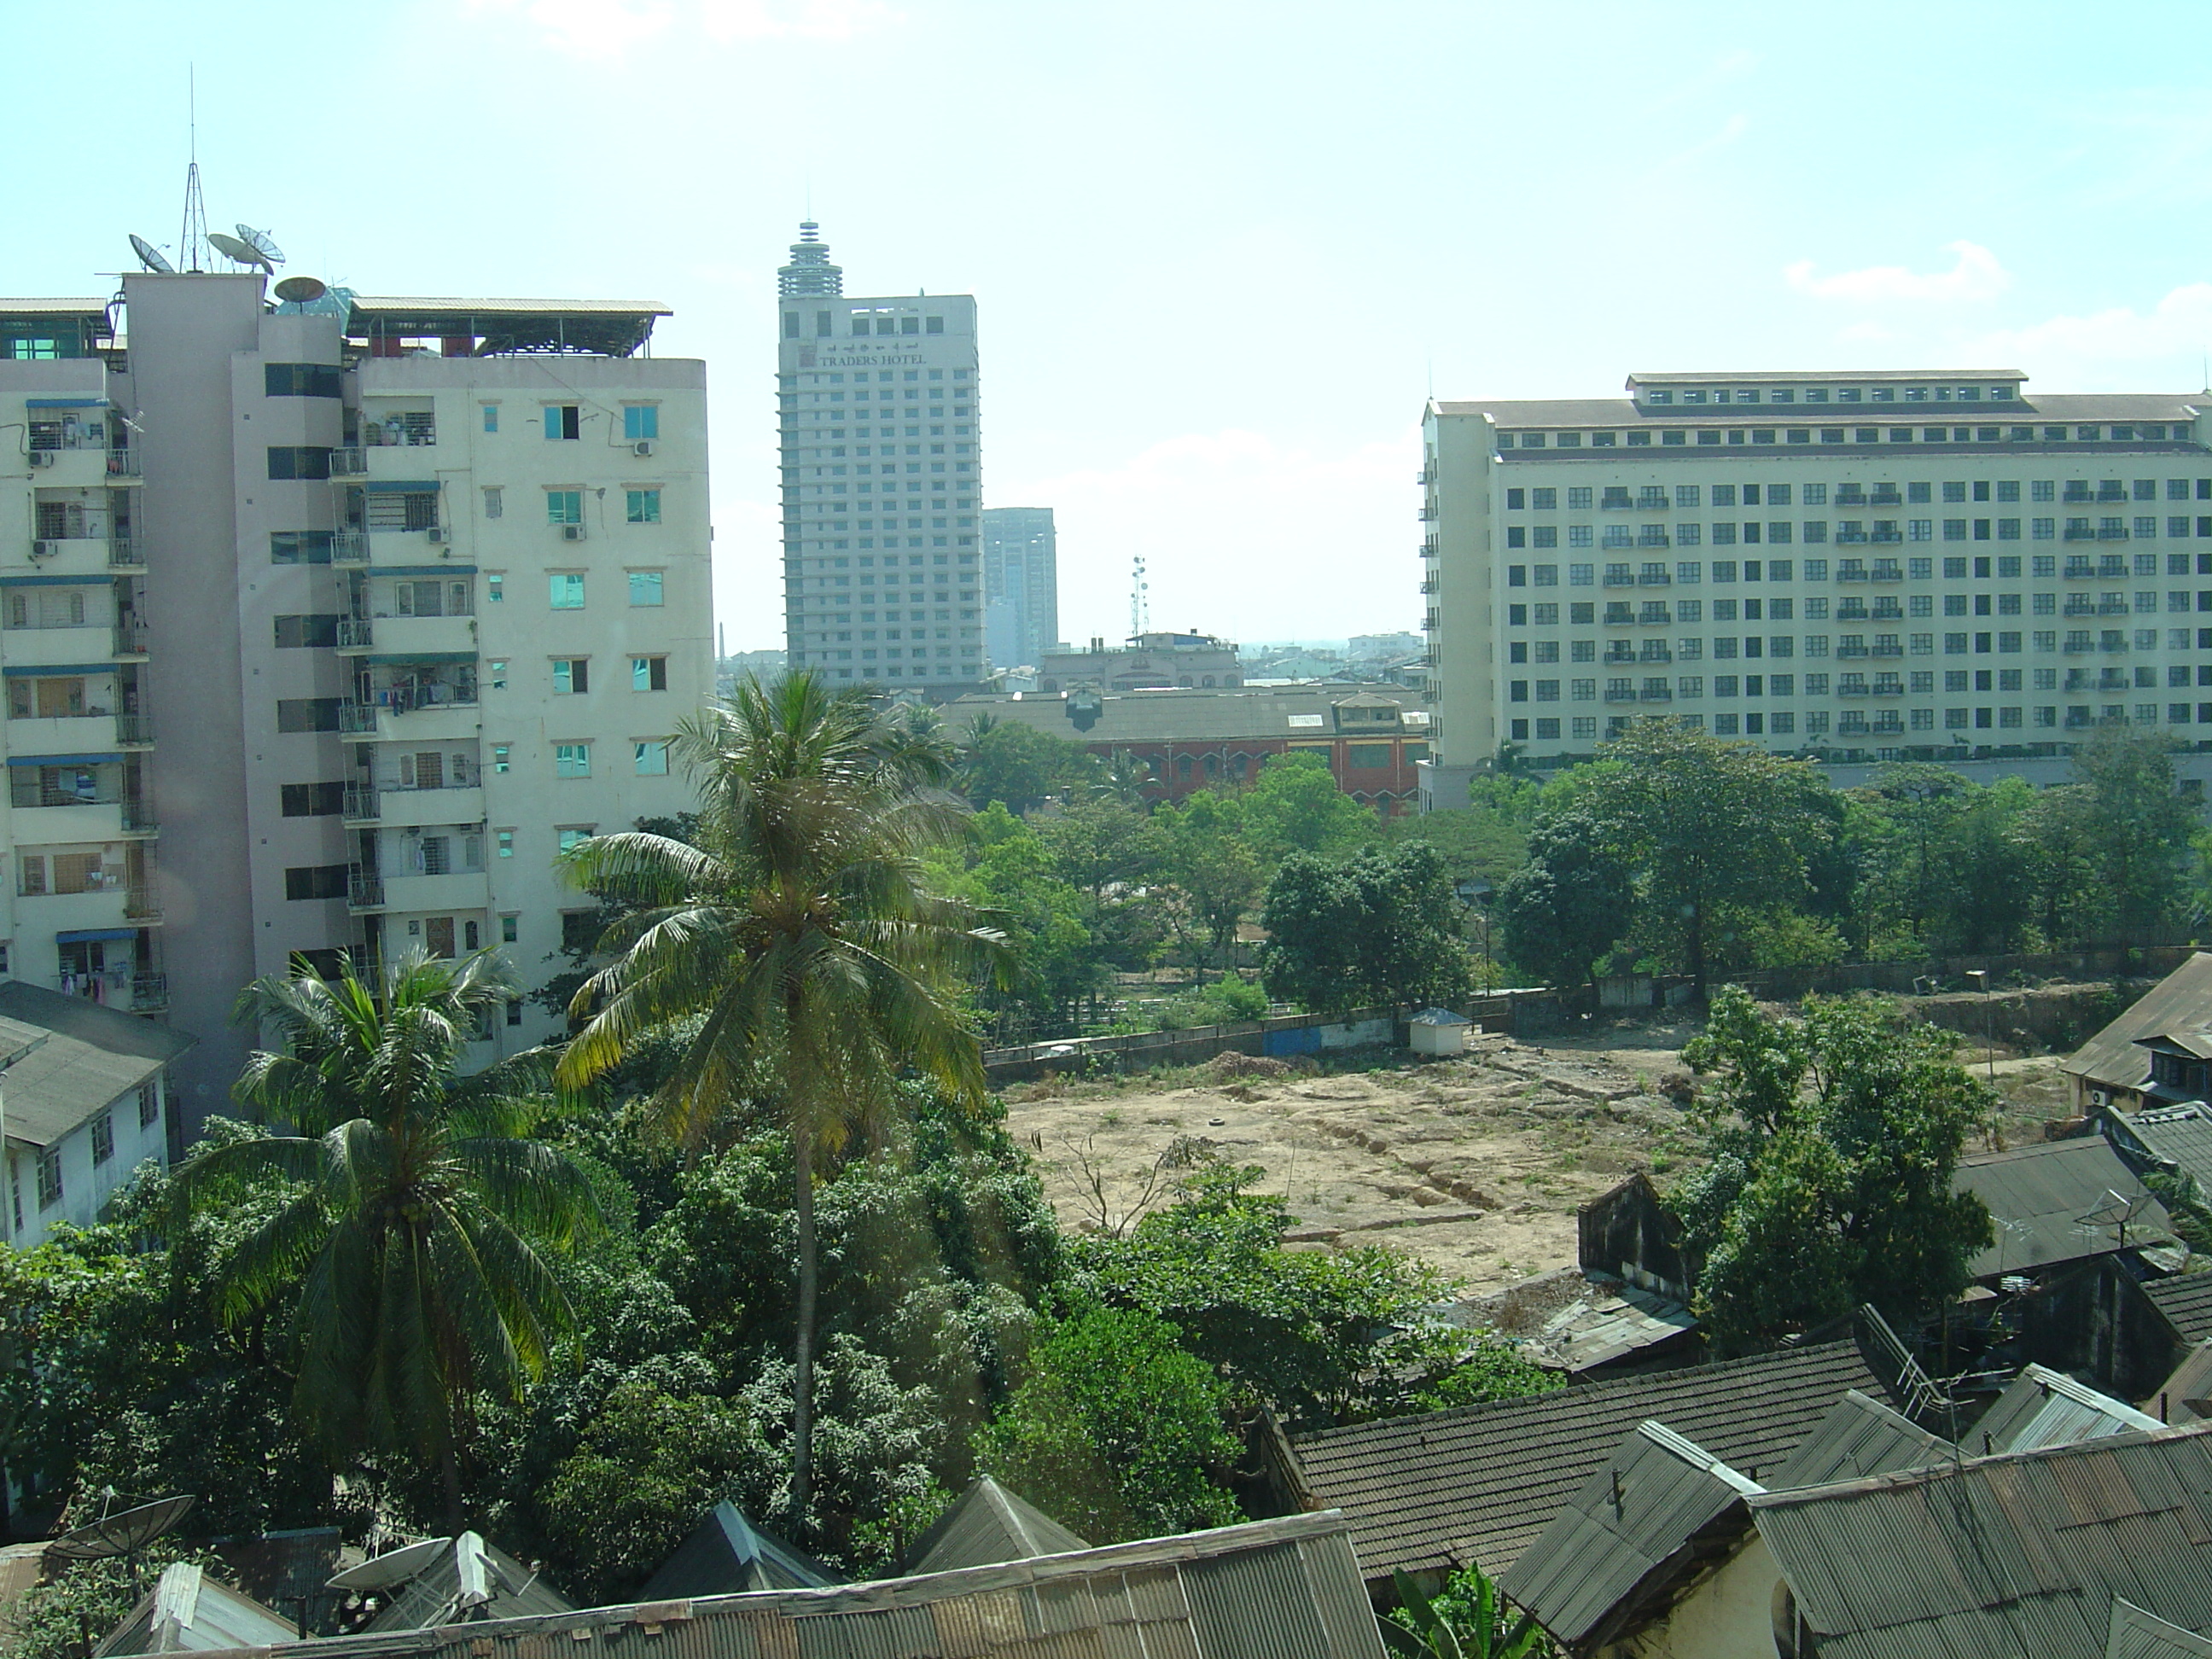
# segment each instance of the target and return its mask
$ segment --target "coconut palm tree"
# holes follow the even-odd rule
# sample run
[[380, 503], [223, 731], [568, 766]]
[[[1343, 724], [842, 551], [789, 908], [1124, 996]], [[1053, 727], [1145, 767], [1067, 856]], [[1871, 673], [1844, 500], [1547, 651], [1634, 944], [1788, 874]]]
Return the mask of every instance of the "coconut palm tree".
[[234, 1018], [280, 1035], [283, 1051], [252, 1053], [233, 1094], [290, 1133], [204, 1146], [177, 1171], [179, 1210], [267, 1193], [281, 1201], [218, 1271], [219, 1314], [240, 1321], [289, 1296], [298, 1365], [295, 1397], [302, 1421], [342, 1462], [367, 1453], [416, 1457], [441, 1480], [450, 1522], [461, 1520], [460, 1452], [476, 1395], [516, 1398], [573, 1321], [545, 1257], [599, 1225], [599, 1212], [586, 1175], [561, 1152], [527, 1135], [544, 1108], [550, 1057], [534, 1051], [465, 1077], [458, 1069], [465, 1044], [484, 1019], [520, 992], [490, 957], [440, 961], [416, 952], [393, 966], [380, 988], [348, 970], [331, 983], [300, 959], [289, 975], [266, 975], [240, 994]]
[[957, 998], [968, 972], [995, 956], [1000, 936], [969, 908], [930, 893], [923, 884], [918, 855], [958, 832], [966, 806], [937, 787], [951, 775], [951, 757], [928, 735], [880, 720], [868, 701], [800, 671], [768, 686], [750, 683], [680, 726], [674, 745], [702, 790], [696, 845], [640, 833], [592, 838], [568, 855], [573, 880], [630, 911], [602, 943], [616, 958], [578, 993], [571, 1014], [586, 1022], [560, 1061], [561, 1082], [578, 1087], [609, 1071], [640, 1036], [678, 1018], [697, 1018], [697, 1030], [653, 1102], [660, 1130], [696, 1149], [740, 1097], [766, 1090], [782, 1109], [793, 1148], [798, 1282], [790, 1514], [803, 1525], [811, 1494], [817, 1267], [813, 1201], [815, 1171], [854, 1129], [890, 1111], [899, 1077], [918, 1073], [962, 1100], [980, 1100], [985, 1086], [979, 1044]]

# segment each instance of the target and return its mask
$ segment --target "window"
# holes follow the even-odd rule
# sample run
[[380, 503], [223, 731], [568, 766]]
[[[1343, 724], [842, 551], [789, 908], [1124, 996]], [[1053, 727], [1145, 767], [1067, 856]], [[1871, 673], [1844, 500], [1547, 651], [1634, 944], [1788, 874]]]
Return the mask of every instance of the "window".
[[285, 872], [285, 896], [288, 901], [302, 900], [325, 900], [346, 897], [348, 891], [349, 865], [334, 864], [326, 866], [288, 867]]
[[337, 730], [342, 698], [280, 699], [277, 704], [277, 722], [279, 732], [331, 732]]
[[656, 487], [626, 489], [626, 522], [632, 524], [657, 524], [661, 522], [661, 489]]
[[635, 441], [658, 439], [658, 405], [651, 404], [627, 404], [623, 406], [623, 434], [626, 441]]
[[139, 1126], [142, 1130], [154, 1126], [160, 1118], [161, 1109], [158, 1088], [155, 1083], [149, 1081], [141, 1085], [137, 1092], [137, 1113]]
[[281, 785], [282, 816], [292, 817], [339, 815], [343, 811], [344, 784], [339, 781]]
[[482, 429], [488, 434], [499, 432], [499, 405], [495, 403], [488, 403], [482, 405]]
[[506, 774], [511, 771], [511, 744], [495, 743], [492, 747], [492, 770], [497, 774]]
[[271, 481], [291, 480], [327, 480], [330, 477], [331, 448], [325, 447], [269, 447], [266, 453], [267, 476]]
[[512, 828], [499, 828], [495, 830], [495, 856], [503, 859], [514, 857], [515, 830]]
[[664, 603], [664, 573], [659, 570], [632, 570], [628, 574], [629, 605], [633, 607], [661, 607]]
[[519, 916], [510, 914], [501, 916], [501, 936], [502, 943], [510, 944], [517, 943], [519, 935]]
[[560, 852], [565, 854], [592, 836], [592, 830], [587, 826], [571, 826], [560, 828], [557, 832], [557, 846]]
[[664, 691], [667, 690], [667, 659], [665, 656], [654, 655], [632, 658], [633, 690], [636, 691]]
[[103, 1111], [93, 1119], [90, 1125], [90, 1139], [93, 1162], [95, 1167], [110, 1162], [114, 1158], [115, 1146], [112, 1112]]
[[310, 615], [282, 615], [274, 618], [274, 644], [276, 648], [328, 648], [336, 645], [339, 617], [335, 614], [313, 614]]
[[493, 573], [485, 575], [487, 603], [502, 603], [504, 599], [503, 573]]
[[544, 436], [550, 441], [575, 441], [580, 438], [580, 410], [579, 406], [572, 404], [547, 404], [544, 410]]
[[591, 746], [587, 742], [555, 744], [556, 776], [563, 779], [585, 778], [591, 775]]
[[489, 486], [482, 489], [483, 516], [488, 520], [498, 520], [503, 516], [503, 491], [501, 487]]
[[549, 575], [550, 605], [554, 609], [583, 609], [585, 603], [585, 578], [584, 574], [574, 572], [566, 573], [556, 572]]
[[39, 1153], [37, 1167], [37, 1185], [39, 1206], [42, 1210], [60, 1203], [64, 1194], [59, 1148], [50, 1147]]
[[556, 526], [581, 525], [581, 491], [574, 489], [550, 489], [546, 492], [547, 523]]
[[634, 770], [636, 775], [663, 775], [668, 773], [668, 743], [665, 740], [638, 740], [634, 744]]
[[327, 531], [271, 532], [270, 538], [271, 563], [277, 565], [315, 564], [326, 565], [331, 562], [334, 532]]
[[588, 658], [556, 659], [553, 662], [553, 690], [556, 695], [580, 695], [588, 691]]
[[268, 398], [305, 397], [338, 399], [343, 396], [343, 370], [336, 364], [265, 362], [264, 367], [264, 396]]

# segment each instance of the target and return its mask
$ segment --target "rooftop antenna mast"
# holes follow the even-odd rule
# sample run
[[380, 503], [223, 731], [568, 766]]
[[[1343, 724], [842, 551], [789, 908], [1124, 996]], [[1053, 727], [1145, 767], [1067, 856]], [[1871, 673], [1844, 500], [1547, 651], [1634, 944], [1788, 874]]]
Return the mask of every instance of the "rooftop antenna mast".
[[196, 153], [196, 66], [188, 66], [188, 150], [189, 161], [184, 211], [178, 252], [179, 264], [189, 272], [202, 273], [210, 257], [202, 189]]
[[1149, 630], [1148, 582], [1146, 579], [1146, 562], [1142, 555], [1133, 557], [1130, 599], [1130, 634], [1133, 641]]

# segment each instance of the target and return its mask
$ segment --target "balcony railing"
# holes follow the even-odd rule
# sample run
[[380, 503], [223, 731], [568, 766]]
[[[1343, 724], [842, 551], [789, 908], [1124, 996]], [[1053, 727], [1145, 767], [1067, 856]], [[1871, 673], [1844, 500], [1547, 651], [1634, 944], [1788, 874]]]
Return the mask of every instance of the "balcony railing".
[[143, 922], [155, 922], [162, 917], [162, 908], [158, 888], [151, 883], [132, 884], [126, 890], [125, 914], [127, 920]]
[[2076, 641], [2069, 640], [2063, 643], [2061, 649], [2063, 654], [2084, 654], [2093, 651], [2096, 648], [2093, 643], [2087, 641]]
[[1674, 694], [1671, 688], [1646, 688], [1640, 692], [1639, 700], [1645, 702], [1672, 702]]
[[2097, 532], [2087, 526], [2069, 526], [2062, 530], [2062, 540], [2076, 542], [2098, 539]]
[[378, 709], [375, 705], [349, 702], [341, 705], [338, 710], [340, 733], [357, 735], [374, 733], [378, 728]]
[[151, 835], [158, 834], [159, 827], [157, 816], [152, 803], [142, 798], [125, 798], [120, 801], [122, 829], [128, 833]]
[[142, 714], [116, 714], [116, 738], [118, 745], [125, 747], [148, 747], [154, 744], [154, 724], [152, 716]]
[[2130, 538], [2130, 532], [2124, 526], [2100, 527], [2097, 533], [2098, 540], [2104, 541], [2124, 540]]
[[359, 447], [335, 447], [330, 453], [329, 475], [332, 479], [364, 477], [368, 471], [364, 448]]
[[342, 530], [332, 532], [332, 562], [334, 565], [367, 564], [369, 559], [369, 541], [366, 532], [359, 530]]
[[376, 787], [349, 783], [343, 791], [342, 817], [348, 822], [374, 822], [380, 818], [380, 793]]
[[1671, 576], [1669, 573], [1646, 571], [1639, 574], [1638, 585], [1646, 586], [1671, 586]]
[[384, 884], [380, 875], [357, 872], [350, 875], [349, 880], [348, 902], [349, 909], [357, 911], [380, 908], [385, 903]]
[[434, 418], [431, 414], [406, 414], [380, 422], [363, 421], [359, 435], [363, 447], [416, 447], [434, 446], [436, 441]]
[[340, 650], [367, 649], [373, 645], [373, 624], [367, 619], [341, 618], [337, 624], [336, 647]]
[[112, 653], [118, 657], [143, 655], [148, 653], [147, 634], [143, 625], [131, 623], [116, 623], [112, 629]]

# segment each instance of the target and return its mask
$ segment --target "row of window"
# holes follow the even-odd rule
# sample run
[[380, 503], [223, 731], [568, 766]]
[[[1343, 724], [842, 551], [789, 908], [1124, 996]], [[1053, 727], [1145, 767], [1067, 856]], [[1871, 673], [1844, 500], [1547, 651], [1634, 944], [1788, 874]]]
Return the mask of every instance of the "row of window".
[[[37, 1154], [35, 1180], [38, 1206], [41, 1211], [58, 1206], [65, 1195], [60, 1145], [45, 1147]], [[96, 1169], [113, 1160], [116, 1152], [112, 1106], [93, 1117], [88, 1127], [92, 1164]], [[141, 1086], [137, 1096], [137, 1119], [141, 1133], [154, 1127], [161, 1120], [161, 1107], [156, 1085], [151, 1081]], [[21, 1234], [26, 1228], [21, 1191], [12, 1194], [14, 1231]]]
[[[2063, 611], [2054, 592], [1942, 595], [1942, 615], [1954, 617], [2022, 615], [2024, 599], [2029, 614], [2040, 617], [2105, 617], [2160, 614], [2160, 593], [2144, 591], [2069, 593]], [[1934, 618], [1936, 595], [1847, 597], [1833, 601], [1820, 595], [1803, 599], [1803, 621], [1875, 622]], [[1606, 602], [1601, 622], [1607, 627], [1695, 625], [1707, 620], [1705, 600], [1680, 599]], [[1799, 620], [1799, 602], [1790, 598], [1716, 599], [1710, 602], [1711, 622]], [[1557, 601], [1507, 606], [1509, 628], [1560, 626], [1562, 607]], [[2174, 590], [2165, 592], [2163, 610], [2167, 614], [2212, 611], [2212, 590]], [[1595, 625], [1595, 602], [1580, 601], [1565, 605], [1567, 626]]]
[[[925, 370], [906, 369], [896, 374], [890, 370], [873, 370], [873, 383], [887, 385], [900, 378], [909, 384], [922, 379]], [[806, 374], [805, 380], [809, 386], [843, 386], [847, 381], [845, 372], [823, 372]], [[972, 382], [977, 371], [963, 367], [949, 370], [951, 379], [956, 383]], [[850, 375], [853, 385], [864, 386], [871, 383], [870, 371], [855, 371]], [[933, 383], [945, 380], [948, 371], [935, 368], [926, 370], [927, 380]], [[790, 400], [796, 396], [794, 392], [779, 392], [780, 399]], [[971, 395], [965, 386], [955, 392], [956, 396]], [[788, 380], [795, 384], [798, 377], [780, 377], [780, 382]], [[855, 392], [856, 402], [866, 394]], [[942, 395], [941, 391], [932, 395]]]
[[[1827, 426], [1804, 428], [1662, 429], [1657, 434], [1660, 447], [1686, 447], [1692, 439], [1700, 447], [1789, 444], [1909, 444], [1917, 440], [1929, 443], [2191, 441], [2194, 441], [2194, 423], [2078, 424], [1948, 426]], [[1499, 431], [1496, 440], [1499, 449], [1579, 448], [1586, 440], [1591, 447], [1617, 447], [1625, 434], [1601, 430], [1584, 432]], [[1655, 440], [1652, 429], [1626, 431], [1625, 447], [1650, 447]]]
[[[1932, 502], [1936, 485], [1924, 481], [1905, 483], [1903, 495], [1895, 483], [1835, 484], [1821, 483], [1676, 484], [1670, 500], [1665, 485], [1641, 484], [1632, 500], [1629, 486], [1567, 486], [1564, 489], [1569, 511], [1593, 508], [1653, 511], [1699, 507], [1709, 489], [1711, 507], [1791, 505], [1794, 493], [1799, 505], [1876, 507]], [[2085, 480], [2067, 480], [2063, 498], [2055, 480], [2029, 480], [2030, 501], [2106, 502], [2161, 500], [2159, 479], [2136, 479], [2130, 482], [2102, 479], [2094, 488]], [[2018, 502], [2021, 498], [2020, 480], [1942, 482], [1942, 501], [1951, 504], [1975, 501]], [[1561, 490], [1559, 487], [1515, 487], [1505, 491], [1507, 510], [1557, 511]], [[2165, 479], [2164, 501], [2212, 500], [2212, 477]]]
[[[2192, 669], [2178, 665], [2161, 672], [2153, 667], [2068, 670], [2063, 684], [2056, 669], [1946, 670], [1942, 676], [1943, 693], [2043, 691], [2083, 694], [2212, 686], [2212, 664]], [[1782, 699], [1805, 697], [1924, 696], [1937, 693], [1935, 671], [1860, 672], [1723, 675], [1710, 677], [1715, 698], [1769, 696]], [[1707, 677], [1701, 675], [1661, 676], [1614, 677], [1605, 681], [1605, 701], [1698, 699], [1706, 696]], [[1598, 701], [1598, 682], [1595, 678], [1509, 681], [1507, 701], [1514, 703]]]
[[[1694, 586], [1710, 578], [1716, 584], [1771, 582], [1786, 584], [1804, 582], [1830, 581], [1831, 560], [1810, 557], [1802, 560], [1700, 561], [1610, 562], [1605, 565], [1602, 585], [1607, 587]], [[2185, 575], [2212, 575], [2212, 553], [2067, 554], [2062, 577], [2069, 580], [2113, 580]], [[1941, 568], [1944, 580], [2061, 579], [2060, 555], [2014, 555], [1945, 556]], [[1842, 557], [1832, 562], [1833, 580], [1840, 583], [1934, 580], [1936, 566], [1931, 556], [1896, 558]], [[1561, 585], [1559, 564], [1507, 565], [1507, 587], [1555, 587]], [[1566, 586], [1584, 587], [1600, 586], [1595, 563], [1568, 563]]]
[[[1683, 405], [1717, 404], [1790, 404], [1798, 402], [1801, 389], [1804, 404], [1856, 404], [1863, 401], [1875, 403], [1980, 402], [1985, 388], [1979, 385], [1923, 385], [1920, 386], [1876, 386], [1867, 388], [1830, 386], [1748, 388], [1715, 387], [1680, 389], [1638, 387], [1638, 400], [1650, 405], [1671, 405], [1679, 398]], [[1987, 386], [1987, 400], [1996, 403], [2014, 401], [2018, 394], [2014, 383]]]
[[[1686, 547], [1705, 544], [1707, 526], [1694, 522], [1634, 526], [1566, 526], [1565, 547], [1615, 549]], [[2033, 541], [2102, 542], [2157, 539], [2161, 521], [2153, 515], [2108, 515], [2092, 524], [2088, 517], [2068, 518], [2062, 536], [2057, 518], [2038, 517], [2026, 521]], [[1788, 520], [1711, 524], [1711, 545], [1826, 544], [1831, 541], [1828, 520], [1805, 521], [1799, 525]], [[1835, 523], [1833, 540], [1837, 544], [1924, 543], [1937, 540], [1936, 520], [1873, 520], [1870, 534], [1866, 521], [1845, 520]], [[1942, 541], [2021, 541], [2023, 520], [2019, 518], [1942, 520]], [[1506, 531], [1507, 549], [1561, 547], [1558, 526], [1510, 526]], [[2212, 538], [2212, 516], [2169, 515], [2162, 521], [2167, 538]]]
[[[849, 316], [850, 335], [857, 337], [873, 335], [886, 336], [942, 335], [945, 331], [943, 315], [896, 315], [881, 313], [854, 312]], [[814, 313], [816, 337], [827, 337], [833, 335], [835, 312], [817, 309]], [[784, 338], [801, 338], [801, 313], [795, 310], [784, 313]]]
[[[574, 404], [547, 404], [542, 406], [543, 435], [549, 441], [580, 441], [585, 416], [583, 407]], [[623, 435], [624, 441], [648, 441], [659, 438], [658, 404], [649, 403], [622, 404]], [[483, 429], [489, 434], [500, 431], [500, 404], [487, 402], [481, 406]]]
[[[1594, 639], [1565, 641], [1570, 663], [1704, 660], [1709, 643], [1714, 659], [1831, 656], [1864, 658], [1938, 655], [1938, 635], [1933, 631], [1909, 633], [1862, 634], [1649, 639], [1638, 642], [1612, 640], [1601, 656]], [[2161, 650], [2160, 630], [2152, 628], [2066, 630], [2062, 645], [2059, 630], [1949, 632], [1940, 635], [1942, 655], [2020, 654], [2026, 641], [2038, 654], [2154, 653]], [[1510, 641], [1508, 662], [1543, 664], [1559, 661], [1560, 641]], [[2165, 629], [2163, 650], [2185, 653], [2192, 647], [2212, 651], [2212, 629]]]
[[[1948, 708], [1942, 711], [1942, 729], [1948, 732], [2062, 728], [2076, 731], [2100, 726], [2159, 725], [2162, 708], [2166, 724], [2212, 723], [2212, 703], [2069, 705], [2062, 712], [2057, 707]], [[1839, 739], [1931, 732], [1936, 729], [1936, 711], [1885, 709], [1871, 713], [1845, 709], [1831, 719], [1828, 711], [1812, 711], [1803, 716], [1803, 734], [1809, 738], [1824, 741], [1832, 732]], [[1514, 741], [1536, 741], [1595, 740], [1599, 718], [1594, 715], [1513, 720], [1508, 727]], [[1713, 716], [1711, 729], [1719, 736], [1794, 736], [1799, 732], [1798, 715], [1790, 710]], [[1617, 715], [1607, 719], [1607, 737], [1618, 736], [1634, 717]], [[1684, 713], [1675, 717], [1691, 729], [1706, 730], [1705, 715]]]

